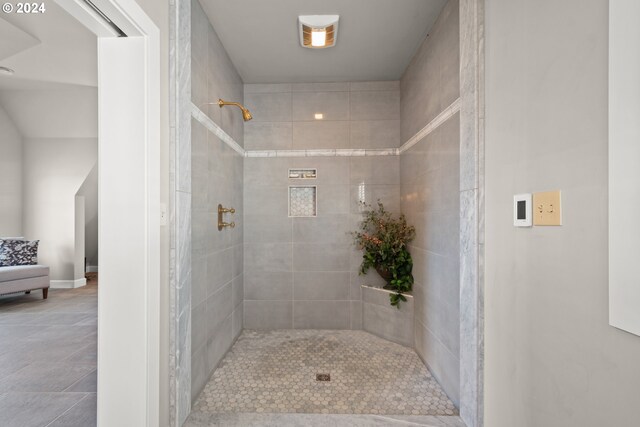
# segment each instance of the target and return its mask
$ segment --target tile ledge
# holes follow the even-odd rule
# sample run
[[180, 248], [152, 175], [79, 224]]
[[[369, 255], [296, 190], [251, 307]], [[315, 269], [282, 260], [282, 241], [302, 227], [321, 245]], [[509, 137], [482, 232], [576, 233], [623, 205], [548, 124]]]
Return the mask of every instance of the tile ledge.
[[[378, 287], [364, 284], [360, 286], [363, 288], [366, 288], [381, 292], [390, 294], [396, 292]], [[409, 298], [413, 298], [412, 292], [411, 291], [407, 293], [403, 293], [404, 296]]]

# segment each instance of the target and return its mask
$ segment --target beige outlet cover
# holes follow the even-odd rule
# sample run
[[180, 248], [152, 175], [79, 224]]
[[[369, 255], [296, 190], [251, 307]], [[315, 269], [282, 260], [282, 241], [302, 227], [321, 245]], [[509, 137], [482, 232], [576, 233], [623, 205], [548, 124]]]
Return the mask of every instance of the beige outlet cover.
[[561, 204], [561, 192], [559, 191], [542, 192], [533, 194], [533, 226], [558, 226], [562, 225]]

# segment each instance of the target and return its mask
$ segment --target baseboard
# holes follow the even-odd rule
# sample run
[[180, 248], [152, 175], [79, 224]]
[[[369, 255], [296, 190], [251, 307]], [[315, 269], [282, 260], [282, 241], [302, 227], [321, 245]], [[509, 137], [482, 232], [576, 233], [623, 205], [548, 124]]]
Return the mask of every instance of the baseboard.
[[98, 272], [98, 266], [94, 266], [88, 265], [86, 269], [86, 272], [89, 273], [93, 273]]
[[86, 285], [86, 279], [84, 278], [74, 280], [50, 280], [50, 288], [57, 289], [69, 289], [78, 288], [82, 287]]

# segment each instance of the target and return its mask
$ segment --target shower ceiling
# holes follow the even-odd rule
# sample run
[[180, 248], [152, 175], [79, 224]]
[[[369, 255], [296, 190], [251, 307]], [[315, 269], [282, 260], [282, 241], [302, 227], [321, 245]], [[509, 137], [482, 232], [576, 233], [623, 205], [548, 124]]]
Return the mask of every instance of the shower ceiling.
[[[411, 58], [435, 21], [446, 1], [440, 0], [255, 0], [231, 1], [227, 0], [200, 0], [203, 7], [233, 62], [245, 83], [267, 83], [381, 80], [396, 80], [400, 78]], [[300, 46], [298, 30], [298, 16], [332, 14], [340, 15], [340, 42], [332, 49], [305, 49]]]

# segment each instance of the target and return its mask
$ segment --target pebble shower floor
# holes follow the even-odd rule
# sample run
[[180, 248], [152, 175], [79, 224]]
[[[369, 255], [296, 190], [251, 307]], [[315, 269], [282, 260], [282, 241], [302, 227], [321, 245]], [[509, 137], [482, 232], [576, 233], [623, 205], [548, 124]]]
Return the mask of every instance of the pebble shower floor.
[[[193, 411], [207, 413], [250, 412], [279, 413], [368, 414], [391, 415], [457, 415], [458, 411], [412, 349], [384, 340], [362, 331], [334, 331], [300, 330], [256, 331], [245, 330], [216, 370], [194, 405]], [[316, 381], [316, 374], [330, 374], [330, 381]]]

